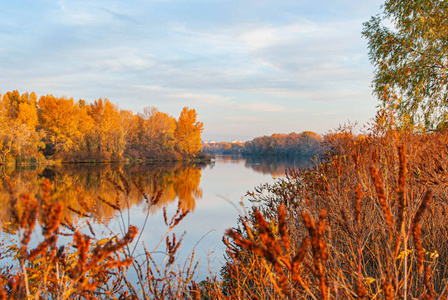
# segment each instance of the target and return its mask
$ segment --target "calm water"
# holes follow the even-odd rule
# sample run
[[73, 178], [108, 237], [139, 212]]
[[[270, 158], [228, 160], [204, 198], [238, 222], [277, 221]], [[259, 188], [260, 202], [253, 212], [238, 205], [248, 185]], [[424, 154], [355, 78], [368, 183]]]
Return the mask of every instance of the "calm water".
[[[195, 248], [195, 259], [200, 261], [199, 267], [196, 273], [198, 281], [210, 275], [209, 270], [214, 274], [219, 273], [220, 267], [225, 261], [223, 256], [225, 248], [222, 242], [222, 237], [225, 230], [235, 225], [241, 207], [239, 203], [243, 200], [247, 207], [251, 205], [245, 197], [246, 193], [262, 183], [274, 183], [275, 178], [284, 176], [286, 168], [306, 167], [309, 163], [305, 161], [283, 160], [258, 157], [247, 158], [227, 156], [219, 156], [209, 165], [185, 165], [178, 163], [155, 165], [135, 166], [102, 164], [98, 165], [77, 164], [58, 167], [17, 170], [2, 169], [3, 178], [8, 178], [15, 183], [17, 194], [26, 191], [39, 195], [41, 182], [48, 177], [52, 183], [52, 198], [63, 202], [65, 207], [63, 217], [66, 221], [82, 227], [82, 218], [75, 211], [86, 212], [86, 208], [92, 211], [94, 227], [97, 231], [106, 230], [102, 223], [107, 224], [114, 233], [124, 232], [129, 223], [143, 229], [140, 241], [149, 249], [153, 249], [162, 238], [166, 230], [163, 218], [163, 207], [166, 207], [168, 217], [174, 215], [178, 206], [191, 211], [174, 230], [178, 238], [184, 233], [184, 241], [176, 261], [181, 265]], [[117, 199], [117, 192], [112, 182], [117, 182], [121, 185], [120, 173], [131, 182], [136, 182], [149, 197], [159, 190], [162, 191], [158, 205], [149, 206], [135, 187], [131, 185], [131, 192], [128, 197], [120, 196], [119, 201], [122, 207], [121, 214], [98, 199], [98, 196], [109, 202], [115, 203]], [[5, 188], [0, 191], [0, 204], [7, 208], [9, 196]], [[7, 210], [2, 210], [0, 216], [3, 222], [8, 221], [11, 213]], [[163, 259], [164, 242], [159, 252], [155, 252], [154, 259]], [[83, 199], [84, 206], [79, 203], [79, 198]]]

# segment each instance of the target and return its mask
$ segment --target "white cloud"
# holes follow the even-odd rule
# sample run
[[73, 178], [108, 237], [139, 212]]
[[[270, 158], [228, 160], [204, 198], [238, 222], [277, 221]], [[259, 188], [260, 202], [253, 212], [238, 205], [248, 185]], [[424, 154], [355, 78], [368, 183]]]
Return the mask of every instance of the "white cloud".
[[219, 104], [226, 104], [230, 97], [225, 97], [220, 95], [212, 94], [201, 94], [185, 93], [182, 93], [178, 94], [172, 94], [167, 97], [171, 98], [188, 101], [188, 103], [191, 103], [197, 105], [202, 105], [213, 106]]
[[134, 88], [136, 88], [148, 91], [161, 91], [164, 89], [160, 86], [154, 85], [135, 85]]
[[230, 116], [226, 117], [226, 119], [231, 121], [246, 122], [244, 123], [253, 122], [258, 122], [264, 120], [260, 117], [250, 116], [245, 115], [247, 116]]
[[329, 29], [321, 28], [315, 24], [307, 20], [302, 20], [301, 23], [294, 23], [286, 25], [264, 27], [255, 29], [250, 29], [239, 35], [238, 39], [244, 42], [250, 49], [255, 50], [263, 48], [270, 47], [296, 39], [301, 36], [308, 35], [318, 35], [328, 30]]
[[266, 112], [277, 113], [286, 111], [287, 108], [283, 106], [277, 105], [273, 103], [263, 102], [257, 102], [253, 103], [245, 103], [237, 104], [239, 109], [244, 111], [259, 112]]
[[90, 59], [86, 62], [86, 66], [91, 70], [98, 71], [122, 72], [131, 71], [135, 71], [150, 68], [154, 66], [154, 64], [151, 60], [144, 56], [134, 53], [128, 49], [124, 48], [116, 48], [109, 51], [102, 49], [93, 53], [86, 54]]
[[267, 28], [263, 29], [257, 29], [245, 32], [238, 37], [246, 44], [251, 48], [254, 49], [264, 48], [273, 44], [278, 41], [278, 37], [276, 35], [276, 30], [272, 28]]
[[266, 112], [277, 113], [286, 111], [286, 107], [273, 103], [268, 102], [254, 101], [248, 102], [242, 98], [239, 102], [235, 97], [230, 97], [222, 96], [218, 94], [206, 94], [184, 93], [180, 93], [176, 94], [169, 94], [165, 95], [165, 97], [174, 99], [185, 104], [192, 107], [211, 107], [219, 110], [220, 109], [224, 111], [231, 112], [229, 111], [238, 112], [236, 111], [245, 112]]
[[100, 9], [91, 2], [77, 1], [78, 2], [61, 0], [57, 2], [60, 10], [58, 14], [55, 16], [60, 23], [68, 25], [85, 26], [83, 27], [94, 26], [98, 26], [111, 21], [113, 16], [105, 10]]

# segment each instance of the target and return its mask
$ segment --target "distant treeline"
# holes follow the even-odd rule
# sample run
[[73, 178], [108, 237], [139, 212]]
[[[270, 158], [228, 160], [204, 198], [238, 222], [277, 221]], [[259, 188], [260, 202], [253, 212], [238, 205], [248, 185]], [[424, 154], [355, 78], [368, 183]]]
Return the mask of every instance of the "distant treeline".
[[58, 97], [51, 95], [42, 96], [38, 98], [34, 92], [21, 94], [17, 90], [0, 96], [0, 163], [22, 160], [26, 157], [31, 157], [33, 161], [40, 160], [45, 156], [66, 161], [112, 161], [121, 160], [127, 157], [142, 159], [177, 160], [201, 156], [201, 135], [204, 125], [196, 120], [197, 116], [196, 110], [185, 107], [182, 111], [178, 119], [159, 111], [154, 107], [145, 107], [143, 113], [134, 114], [132, 111], [119, 109], [117, 105], [113, 104], [107, 99], [99, 99], [90, 104], [83, 100], [76, 101], [72, 98]]
[[310, 131], [303, 131], [305, 132], [297, 133], [293, 132], [288, 134], [274, 134], [270, 136], [266, 136], [258, 137], [250, 141], [244, 143], [240, 142], [235, 142], [229, 143], [225, 142], [215, 143], [203, 143], [203, 151], [212, 153], [229, 154], [259, 155], [280, 156], [305, 157], [310, 157], [314, 156], [322, 150], [322, 142], [323, 138], [319, 135]]

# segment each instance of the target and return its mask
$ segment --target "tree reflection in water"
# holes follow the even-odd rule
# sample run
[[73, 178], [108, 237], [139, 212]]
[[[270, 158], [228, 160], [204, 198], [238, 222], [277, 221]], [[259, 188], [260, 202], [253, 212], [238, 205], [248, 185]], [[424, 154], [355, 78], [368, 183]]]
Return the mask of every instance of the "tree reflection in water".
[[297, 158], [285, 156], [270, 156], [250, 155], [246, 155], [237, 154], [233, 155], [216, 155], [215, 161], [228, 164], [230, 163], [235, 164], [244, 163], [245, 167], [253, 170], [259, 173], [268, 174], [272, 175], [274, 177], [280, 177], [286, 174], [287, 169], [296, 169], [301, 168], [301, 169], [310, 167], [313, 163], [312, 158], [297, 157]]
[[[175, 162], [171, 163], [142, 165], [105, 164], [67, 164], [60, 166], [38, 166], [25, 169], [8, 168], [4, 166], [0, 167], [0, 172], [2, 176], [0, 180], [0, 204], [4, 209], [0, 211], [0, 221], [4, 222], [10, 220], [9, 202], [10, 196], [6, 187], [8, 179], [14, 184], [16, 196], [26, 192], [41, 197], [41, 184], [47, 177], [51, 182], [51, 201], [60, 201], [64, 207], [62, 219], [71, 222], [79, 217], [79, 212], [92, 212], [97, 219], [106, 222], [116, 215], [116, 210], [106, 203], [116, 203], [118, 194], [114, 183], [121, 183], [120, 175], [125, 177], [131, 184], [135, 183], [149, 196], [161, 191], [158, 203], [149, 208], [151, 214], [156, 214], [165, 206], [179, 200], [181, 209], [193, 211], [197, 200], [202, 198], [203, 192], [200, 186], [201, 171], [207, 164], [187, 164]], [[258, 156], [216, 156], [215, 161], [223, 163], [244, 163], [245, 167], [264, 174], [270, 174], [275, 177], [283, 176], [288, 168], [306, 168], [312, 164], [312, 160], [293, 160], [289, 158]], [[145, 201], [139, 190], [133, 187], [126, 199], [119, 199], [121, 207], [129, 208], [135, 205], [142, 205]]]
[[201, 170], [206, 165], [200, 164], [167, 163], [163, 164], [141, 165], [97, 164], [68, 164], [61, 166], [53, 166], [49, 167], [39, 166], [34, 168], [20, 169], [1, 167], [0, 204], [4, 209], [0, 211], [0, 219], [2, 223], [10, 220], [9, 202], [10, 196], [6, 187], [8, 180], [14, 184], [14, 194], [18, 196], [24, 192], [41, 197], [41, 189], [42, 183], [47, 177], [51, 182], [51, 201], [59, 201], [64, 205], [62, 220], [73, 221], [79, 217], [79, 212], [87, 212], [86, 205], [95, 216], [105, 222], [116, 215], [115, 209], [105, 203], [116, 203], [116, 201], [125, 201], [120, 206], [129, 208], [135, 205], [143, 204], [145, 200], [137, 188], [131, 188], [126, 200], [118, 197], [117, 189], [122, 183], [120, 176], [124, 176], [131, 184], [136, 183], [149, 197], [160, 190], [161, 194], [158, 203], [150, 207], [150, 212], [155, 215], [162, 207], [174, 202], [177, 198], [183, 211], [194, 210], [196, 200], [202, 198], [202, 189], [200, 188]]
[[272, 156], [245, 156], [245, 166], [252, 169], [257, 172], [260, 172], [264, 174], [270, 174], [274, 177], [280, 177], [285, 175], [287, 169], [309, 168], [313, 163], [312, 159], [300, 158], [296, 158], [296, 159], [288, 157]]

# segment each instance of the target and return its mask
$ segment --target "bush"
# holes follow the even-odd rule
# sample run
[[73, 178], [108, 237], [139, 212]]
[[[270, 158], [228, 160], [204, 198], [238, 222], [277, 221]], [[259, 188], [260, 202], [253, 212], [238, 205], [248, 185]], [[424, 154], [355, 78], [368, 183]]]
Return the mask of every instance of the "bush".
[[419, 298], [430, 299], [445, 299], [448, 295], [446, 281], [448, 270], [444, 263], [448, 258], [447, 229], [447, 196], [448, 135], [438, 133], [422, 135], [403, 132], [397, 134], [377, 135], [373, 134], [360, 138], [347, 131], [326, 139], [331, 145], [331, 152], [313, 169], [290, 171], [285, 179], [281, 179], [272, 185], [263, 185], [250, 194], [251, 198], [257, 205], [247, 215], [240, 218], [238, 227], [227, 231], [227, 265], [223, 266], [224, 291], [233, 298], [282, 299], [286, 297], [293, 299], [354, 299], [373, 298], [379, 295], [385, 299]]
[[[145, 250], [142, 256], [134, 255], [135, 245], [139, 238], [135, 228], [129, 224], [122, 224], [128, 230], [117, 239], [112, 237], [102, 244], [89, 235], [60, 220], [61, 205], [47, 201], [50, 192], [48, 180], [44, 183], [40, 206], [33, 196], [25, 194], [15, 197], [11, 187], [11, 202], [14, 224], [3, 228], [3, 232], [17, 232], [19, 245], [6, 245], [5, 255], [13, 255], [16, 268], [4, 263], [0, 270], [0, 298], [27, 297], [64, 299], [75, 296], [81, 299], [93, 298], [132, 299], [141, 297], [159, 299], [391, 299], [447, 299], [448, 257], [447, 203], [448, 163], [448, 133], [417, 134], [406, 132], [373, 133], [359, 137], [348, 130], [325, 136], [327, 153], [313, 168], [288, 171], [286, 176], [272, 184], [261, 185], [248, 194], [255, 206], [238, 220], [238, 226], [227, 231], [224, 241], [227, 247], [226, 262], [222, 269], [221, 280], [214, 275], [200, 283], [193, 281], [195, 266], [192, 257], [183, 269], [176, 264], [175, 257], [182, 241], [169, 232], [189, 213], [180, 203], [177, 211], [171, 219], [164, 214], [167, 230], [162, 239], [165, 243], [165, 263], [156, 264], [152, 257], [157, 249]], [[121, 206], [132, 188], [122, 174], [120, 182], [110, 181], [117, 193], [117, 199], [114, 203], [98, 198], [122, 215]], [[38, 218], [44, 240], [32, 249], [28, 246]], [[72, 235], [75, 249], [57, 247], [57, 240], [61, 233]], [[83, 211], [71, 210], [81, 216], [95, 214], [88, 201], [79, 194], [78, 199]], [[135, 186], [150, 207], [161, 199], [159, 191], [148, 196], [139, 186]], [[138, 283], [131, 282], [127, 275], [131, 268], [137, 277]]]

